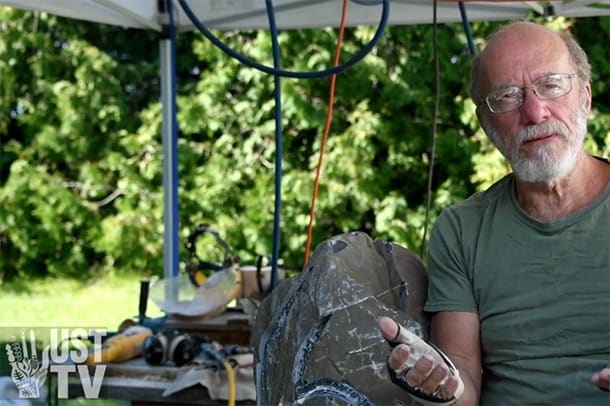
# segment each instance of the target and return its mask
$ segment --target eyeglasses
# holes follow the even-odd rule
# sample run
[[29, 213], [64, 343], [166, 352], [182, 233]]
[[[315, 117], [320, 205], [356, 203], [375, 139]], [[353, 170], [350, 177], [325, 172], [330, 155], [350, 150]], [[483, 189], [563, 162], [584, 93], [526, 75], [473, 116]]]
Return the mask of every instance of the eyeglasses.
[[522, 106], [524, 99], [524, 89], [530, 89], [540, 100], [549, 100], [558, 98], [567, 94], [571, 91], [572, 87], [571, 79], [579, 75], [577, 74], [566, 74], [555, 73], [542, 76], [535, 80], [530, 87], [521, 87], [513, 85], [509, 86], [505, 86], [495, 90], [488, 94], [478, 106], [485, 102], [492, 113], [503, 113], [515, 110]]

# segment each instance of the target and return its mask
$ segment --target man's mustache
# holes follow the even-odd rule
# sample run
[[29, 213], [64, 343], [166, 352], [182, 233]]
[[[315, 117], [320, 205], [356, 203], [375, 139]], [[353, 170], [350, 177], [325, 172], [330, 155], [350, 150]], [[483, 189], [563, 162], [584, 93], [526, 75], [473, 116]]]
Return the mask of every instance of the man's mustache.
[[568, 130], [566, 126], [562, 123], [558, 121], [554, 120], [550, 120], [543, 123], [528, 126], [520, 130], [517, 134], [516, 140], [519, 146], [525, 142], [545, 136], [553, 134], [557, 134], [566, 139], [567, 139], [568, 135]]

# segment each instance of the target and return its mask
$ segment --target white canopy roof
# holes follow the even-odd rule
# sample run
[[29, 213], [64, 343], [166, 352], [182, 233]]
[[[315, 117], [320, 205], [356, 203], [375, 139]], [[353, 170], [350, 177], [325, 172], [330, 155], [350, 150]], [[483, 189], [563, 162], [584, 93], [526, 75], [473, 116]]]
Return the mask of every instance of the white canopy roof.
[[[163, 23], [159, 18], [158, 3], [165, 4], [164, 0], [0, 0], [0, 5], [24, 9], [45, 11], [56, 15], [128, 27], [161, 31]], [[540, 14], [576, 17], [610, 15], [610, 0], [572, 0], [543, 2], [531, 1], [477, 1], [465, 0], [464, 5], [469, 21], [488, 20], [506, 20], [522, 18], [533, 10]], [[265, 0], [184, 0], [207, 28], [226, 29], [242, 29], [269, 28]], [[337, 26], [340, 21], [342, 0], [273, 0], [277, 28], [311, 28]], [[430, 23], [433, 16], [433, 0], [391, 0], [388, 24], [392, 25]], [[381, 12], [381, 0], [351, 0], [348, 9], [348, 22], [349, 26], [362, 25], [378, 25]], [[437, 7], [437, 18], [439, 22], [460, 22], [461, 18], [457, 0], [440, 0]], [[180, 31], [194, 29], [193, 25], [176, 0], [175, 23]]]

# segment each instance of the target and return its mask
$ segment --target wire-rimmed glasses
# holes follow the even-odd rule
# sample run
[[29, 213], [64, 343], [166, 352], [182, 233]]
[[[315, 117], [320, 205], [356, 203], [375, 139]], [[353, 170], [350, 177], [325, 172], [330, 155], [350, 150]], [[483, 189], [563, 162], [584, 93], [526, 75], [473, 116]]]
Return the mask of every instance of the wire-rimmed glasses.
[[503, 113], [515, 110], [522, 106], [524, 99], [524, 93], [525, 89], [530, 89], [540, 100], [549, 100], [558, 98], [567, 94], [571, 91], [572, 87], [571, 79], [579, 75], [575, 73], [571, 74], [561, 73], [552, 73], [540, 77], [533, 82], [531, 86], [521, 87], [514, 85], [503, 86], [489, 93], [478, 106], [484, 102], [492, 113]]

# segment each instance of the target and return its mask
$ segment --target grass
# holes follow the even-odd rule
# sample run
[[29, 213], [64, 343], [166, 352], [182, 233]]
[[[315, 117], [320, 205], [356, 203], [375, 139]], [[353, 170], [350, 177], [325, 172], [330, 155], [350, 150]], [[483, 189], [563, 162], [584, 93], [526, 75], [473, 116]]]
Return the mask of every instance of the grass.
[[[135, 318], [138, 313], [140, 278], [136, 275], [119, 276], [113, 275], [84, 282], [75, 280], [57, 279], [20, 280], [0, 285], [0, 342], [5, 342], [9, 339], [5, 335], [13, 335], [15, 330], [9, 327], [41, 328], [60, 327], [102, 328], [111, 332], [116, 331], [123, 320]], [[129, 404], [124, 401], [74, 399], [76, 400], [59, 400], [58, 404], [68, 406], [86, 405], [97, 406], [116, 406]], [[149, 298], [147, 306], [147, 316], [156, 317], [164, 315]], [[0, 374], [6, 375], [6, 371], [0, 368]]]
[[[0, 295], [0, 326], [53, 327], [93, 326], [115, 331], [123, 320], [137, 316], [140, 284], [140, 280], [137, 275], [119, 276], [114, 275], [86, 282], [62, 279], [43, 279], [28, 281], [19, 280], [1, 285], [2, 295]], [[155, 317], [163, 314], [149, 298], [147, 309], [147, 316]]]

